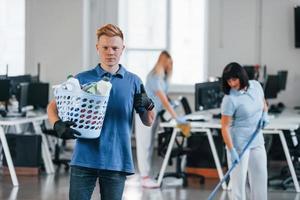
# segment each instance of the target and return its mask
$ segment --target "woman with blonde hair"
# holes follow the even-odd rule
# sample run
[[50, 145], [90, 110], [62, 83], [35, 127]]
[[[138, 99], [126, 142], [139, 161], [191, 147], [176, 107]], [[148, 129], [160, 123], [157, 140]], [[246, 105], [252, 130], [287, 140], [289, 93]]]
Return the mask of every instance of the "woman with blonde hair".
[[[155, 65], [152, 69], [147, 76], [146, 85], [146, 91], [149, 96], [153, 101], [155, 106], [154, 108], [157, 113], [152, 127], [145, 127], [141, 130], [136, 130], [136, 138], [137, 156], [138, 166], [142, 180], [142, 186], [145, 188], [155, 188], [160, 187], [150, 176], [151, 163], [153, 150], [154, 139], [155, 134], [157, 131], [160, 120], [159, 118], [159, 114], [162, 110], [166, 110], [178, 123], [185, 123], [184, 117], [178, 117], [178, 116], [171, 105], [167, 96], [168, 90], [173, 68], [173, 61], [171, 56], [168, 52], [164, 50], [160, 54], [158, 59]], [[137, 128], [140, 122], [137, 118]]]

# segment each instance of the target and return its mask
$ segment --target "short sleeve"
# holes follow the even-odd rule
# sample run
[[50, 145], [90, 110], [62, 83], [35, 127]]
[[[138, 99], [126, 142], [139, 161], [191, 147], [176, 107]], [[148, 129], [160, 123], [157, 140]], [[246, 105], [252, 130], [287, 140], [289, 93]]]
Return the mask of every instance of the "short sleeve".
[[234, 104], [232, 100], [229, 96], [230, 95], [225, 95], [223, 98], [221, 106], [221, 113], [222, 115], [233, 116], [234, 112], [235, 112], [235, 108]]
[[259, 93], [262, 97], [263, 99], [264, 97], [264, 91], [261, 84], [257, 81], [255, 81], [256, 87], [259, 92]]

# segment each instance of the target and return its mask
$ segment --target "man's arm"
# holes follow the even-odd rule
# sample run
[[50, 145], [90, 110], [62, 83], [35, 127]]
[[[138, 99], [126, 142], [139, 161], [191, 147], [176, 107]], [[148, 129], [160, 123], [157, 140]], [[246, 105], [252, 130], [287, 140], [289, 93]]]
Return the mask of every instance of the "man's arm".
[[147, 126], [151, 126], [154, 120], [155, 116], [155, 112], [152, 110], [148, 111], [146, 111], [142, 113], [139, 114], [141, 120], [143, 124]]
[[48, 105], [47, 108], [47, 112], [49, 121], [52, 125], [57, 121], [59, 120], [57, 107], [56, 104], [55, 100], [51, 100]]
[[54, 125], [53, 128], [57, 133], [57, 136], [64, 139], [76, 139], [78, 135], [79, 136], [81, 135], [79, 132], [69, 127], [75, 124], [75, 123], [71, 121], [67, 121], [63, 122], [60, 118], [59, 119], [58, 112], [55, 100], [51, 100], [49, 104], [48, 103], [47, 111], [49, 122]]
[[140, 118], [143, 124], [147, 126], [151, 126], [154, 120], [155, 116], [155, 112], [153, 111], [154, 105], [153, 101], [147, 96], [147, 95], [144, 87], [142, 83], [140, 86], [140, 93], [135, 94], [134, 97], [134, 106], [135, 110], [139, 113]]

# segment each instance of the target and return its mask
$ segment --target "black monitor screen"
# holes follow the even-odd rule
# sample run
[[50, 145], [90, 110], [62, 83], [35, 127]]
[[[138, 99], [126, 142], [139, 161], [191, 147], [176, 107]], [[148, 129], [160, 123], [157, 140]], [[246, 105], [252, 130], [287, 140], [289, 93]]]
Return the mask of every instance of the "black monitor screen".
[[223, 96], [223, 92], [221, 88], [221, 82], [219, 81], [215, 81], [217, 82], [211, 82], [197, 83], [195, 86], [195, 109], [196, 111], [203, 110], [211, 109], [215, 108], [219, 108], [221, 104]]
[[264, 88], [265, 97], [266, 99], [270, 99], [277, 98], [277, 94], [278, 94], [280, 88], [279, 87], [279, 76], [277, 75], [268, 75], [265, 83]]
[[22, 108], [28, 105], [28, 91], [29, 83], [20, 83], [19, 86], [18, 90], [17, 99], [19, 103], [18, 109], [20, 113], [22, 109]]
[[3, 79], [0, 79], [0, 101], [5, 101], [6, 103], [9, 99], [10, 97], [10, 80], [6, 79], [7, 80]]
[[49, 98], [49, 83], [43, 83], [39, 82], [41, 83], [33, 83], [29, 84], [28, 93], [28, 103], [29, 105], [33, 105], [36, 108], [46, 108], [48, 104]]
[[288, 73], [288, 71], [282, 70], [280, 71], [278, 71], [279, 85], [279, 89], [281, 90], [285, 90], [286, 86], [287, 77]]
[[257, 79], [256, 71], [255, 66], [243, 66], [248, 76], [249, 80], [252, 80]]
[[294, 9], [294, 20], [295, 36], [295, 46], [296, 48], [300, 48], [300, 7], [298, 6], [297, 5]]
[[0, 80], [7, 79], [7, 76], [5, 75], [0, 75]]
[[10, 88], [11, 95], [16, 95], [18, 94], [18, 90], [20, 83], [30, 83], [31, 81], [31, 75], [22, 75], [18, 76], [11, 76], [7, 78], [11, 80], [11, 90]]

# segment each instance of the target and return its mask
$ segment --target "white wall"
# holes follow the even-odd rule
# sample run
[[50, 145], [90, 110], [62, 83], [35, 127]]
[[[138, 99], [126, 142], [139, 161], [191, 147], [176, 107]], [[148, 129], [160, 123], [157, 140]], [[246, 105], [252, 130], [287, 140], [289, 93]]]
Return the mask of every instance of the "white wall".
[[209, 47], [208, 74], [211, 76], [221, 75], [224, 66], [230, 62], [235, 61], [245, 64], [256, 64], [267, 65], [269, 73], [277, 73], [277, 70], [283, 69], [288, 70], [288, 74], [287, 89], [279, 94], [278, 99], [270, 101], [275, 102], [282, 101], [290, 106], [300, 105], [300, 95], [294, 95], [299, 91], [298, 88], [300, 84], [300, 49], [294, 49], [294, 12], [293, 7], [300, 4], [299, 0], [251, 0], [246, 1], [232, 0], [214, 0], [210, 2], [209, 27]]
[[81, 69], [82, 61], [82, 28], [83, 24], [82, 17], [82, 0], [65, 0], [61, 1], [57, 0], [26, 0], [26, 53], [25, 60], [27, 73], [37, 74], [37, 63], [41, 62], [41, 81], [49, 81], [53, 84], [57, 84], [66, 79], [67, 75], [76, 73]]
[[84, 36], [83, 41], [84, 45], [83, 60], [83, 69], [87, 69], [91, 67], [96, 65], [99, 61], [99, 57], [96, 53], [96, 30], [100, 27], [107, 23], [118, 24], [118, 0], [84, 0], [84, 27], [83, 25], [84, 32]]
[[[295, 4], [300, 4], [300, 0], [250, 0], [246, 1], [232, 0], [209, 0], [208, 60], [207, 69], [209, 76], [220, 76], [225, 65], [232, 61], [236, 61], [242, 64], [266, 64], [270, 73], [274, 73], [278, 70], [285, 69], [289, 71], [286, 91], [281, 92], [276, 102], [281, 101], [289, 105], [300, 105], [300, 95], [296, 95], [300, 81], [300, 49], [294, 49], [294, 29], [293, 8]], [[49, 81], [53, 84], [63, 81], [69, 73], [73, 74], [97, 63], [97, 56], [95, 52], [95, 32], [96, 28], [106, 23], [118, 23], [118, 0], [66, 0], [62, 1], [54, 0], [26, 0], [26, 71], [35, 74], [37, 61], [42, 63], [42, 80]]]
[[299, 93], [300, 79], [300, 48], [297, 49], [293, 46], [295, 45], [294, 36], [294, 11], [293, 7], [298, 4], [300, 6], [300, 0], [295, 0], [283, 1], [277, 0], [275, 1], [269, 0], [264, 3], [263, 8], [264, 11], [263, 16], [262, 45], [262, 62], [268, 66], [270, 72], [276, 72], [277, 70], [284, 69], [288, 70], [288, 76], [287, 87], [286, 91], [280, 92], [278, 98], [282, 101], [288, 103], [288, 105], [300, 105], [300, 97]]
[[[101, 26], [107, 23], [118, 23], [118, 0], [65, 0], [61, 1], [57, 0], [26, 0], [26, 54], [25, 59], [26, 69], [26, 73], [37, 74], [37, 63], [41, 62], [41, 80], [49, 82], [53, 85], [63, 82], [69, 74], [76, 74], [82, 70], [90, 68], [98, 63], [98, 58], [95, 50], [96, 38], [96, 29]], [[52, 97], [52, 92], [49, 93]]]

